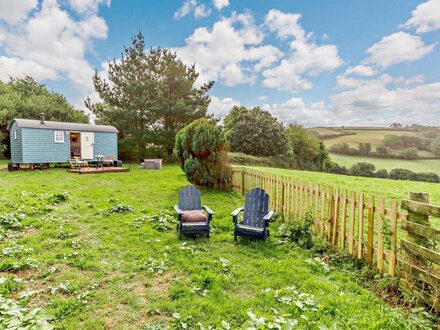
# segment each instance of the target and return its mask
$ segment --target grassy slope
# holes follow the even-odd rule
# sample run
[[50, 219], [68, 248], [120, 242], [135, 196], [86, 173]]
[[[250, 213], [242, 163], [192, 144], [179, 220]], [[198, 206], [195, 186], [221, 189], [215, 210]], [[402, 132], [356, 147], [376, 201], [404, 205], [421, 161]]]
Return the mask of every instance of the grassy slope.
[[[349, 147], [358, 148], [359, 143], [371, 143], [373, 152], [377, 146], [382, 146], [384, 137], [387, 135], [396, 135], [417, 136], [421, 137], [421, 133], [416, 131], [404, 131], [389, 129], [374, 129], [370, 130], [366, 129], [350, 129], [349, 127], [343, 128], [333, 128], [320, 127], [309, 129], [321, 134], [355, 133], [355, 135], [348, 135], [327, 139], [323, 141], [327, 148], [329, 148], [335, 144], [345, 142], [351, 146]], [[436, 158], [430, 151], [419, 151], [418, 153], [420, 157], [429, 157]], [[392, 151], [396, 154], [399, 154], [404, 149]]]
[[332, 152], [329, 157], [335, 162], [342, 166], [351, 167], [354, 163], [359, 162], [366, 162], [376, 165], [376, 170], [384, 168], [389, 171], [396, 168], [402, 168], [410, 170], [416, 172], [431, 172], [436, 173], [440, 175], [440, 159], [426, 160], [413, 160], [385, 159], [370, 157], [355, 156], [334, 154]]
[[356, 177], [317, 172], [290, 170], [286, 169], [253, 167], [262, 170], [288, 176], [293, 176], [305, 182], [317, 183], [357, 192], [363, 192], [367, 194], [372, 194], [376, 196], [382, 195], [389, 201], [393, 199], [401, 200], [406, 198], [409, 192], [427, 192], [430, 196], [430, 202], [434, 204], [440, 205], [440, 184], [431, 183], [408, 181], [402, 181], [386, 179], [372, 178]]
[[[178, 312], [182, 319], [191, 316], [188, 328], [195, 328], [198, 322], [220, 328], [222, 320], [229, 322], [234, 329], [240, 327], [247, 318], [246, 313], [251, 307], [255, 314], [272, 319], [278, 312], [298, 320], [300, 328], [317, 329], [319, 324], [340, 329], [366, 328], [383, 329], [401, 329], [405, 327], [405, 317], [402, 312], [388, 307], [336, 269], [327, 274], [322, 268], [303, 262], [311, 254], [290, 244], [277, 245], [277, 236], [272, 236], [265, 242], [233, 241], [229, 212], [242, 203], [242, 198], [232, 192], [203, 191], [203, 201], [216, 211], [213, 234], [210, 239], [203, 238], [178, 240], [174, 229], [160, 233], [148, 221], [135, 228], [133, 220], [145, 214], [152, 214], [163, 208], [169, 209], [176, 202], [178, 190], [188, 183], [177, 166], [167, 166], [161, 171], [146, 171], [134, 170], [128, 173], [79, 176], [60, 170], [9, 173], [1, 170], [0, 181], [1, 215], [17, 212], [25, 213], [26, 229], [16, 233], [17, 237], [1, 238], [0, 249], [11, 245], [13, 241], [35, 250], [18, 253], [14, 258], [18, 260], [26, 257], [35, 258], [39, 265], [36, 269], [16, 272], [17, 276], [23, 279], [24, 288], [10, 294], [17, 300], [19, 291], [42, 289], [28, 300], [28, 307], [43, 306], [54, 319], [55, 324], [68, 329], [101, 329], [105, 328], [126, 329], [141, 328], [148, 324], [164, 324], [179, 329], [178, 322], [171, 315]], [[300, 292], [313, 294], [318, 311], [303, 311], [294, 304], [280, 303], [275, 297], [275, 290], [295, 285]], [[50, 205], [50, 194], [68, 191], [71, 198], [58, 206]], [[110, 214], [107, 209], [119, 203], [134, 206], [134, 212]], [[166, 270], [161, 274], [157, 271], [149, 272], [149, 268], [159, 269], [152, 261], [165, 261]], [[62, 283], [68, 288], [51, 293], [49, 289]], [[196, 292], [195, 287], [210, 289], [206, 295]], [[77, 295], [89, 292], [86, 299], [78, 300]], [[286, 291], [281, 295], [292, 296], [292, 292]], [[265, 293], [260, 290], [267, 288], [273, 289]], [[299, 316], [306, 315], [307, 321]]]

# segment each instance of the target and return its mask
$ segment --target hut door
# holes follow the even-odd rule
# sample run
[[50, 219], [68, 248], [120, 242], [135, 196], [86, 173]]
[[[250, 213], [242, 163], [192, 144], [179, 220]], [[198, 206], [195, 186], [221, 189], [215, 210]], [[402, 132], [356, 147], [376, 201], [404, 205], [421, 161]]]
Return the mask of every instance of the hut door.
[[81, 135], [81, 158], [84, 159], [93, 159], [94, 157], [93, 151], [94, 137], [94, 133], [86, 133], [82, 132]]

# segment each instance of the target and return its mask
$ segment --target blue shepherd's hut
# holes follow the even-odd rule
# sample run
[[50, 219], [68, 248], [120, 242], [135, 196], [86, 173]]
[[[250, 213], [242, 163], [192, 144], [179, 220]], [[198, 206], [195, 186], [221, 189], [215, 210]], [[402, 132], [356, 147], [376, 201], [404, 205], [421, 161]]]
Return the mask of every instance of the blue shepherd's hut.
[[12, 119], [8, 126], [10, 133], [11, 162], [17, 164], [37, 164], [60, 163], [67, 162], [71, 159], [78, 158], [85, 160], [96, 161], [96, 155], [112, 156], [114, 160], [118, 160], [118, 156], [117, 137], [118, 131], [115, 127], [111, 126], [48, 121], [45, 120], [44, 114], [41, 114], [40, 120], [18, 119]]

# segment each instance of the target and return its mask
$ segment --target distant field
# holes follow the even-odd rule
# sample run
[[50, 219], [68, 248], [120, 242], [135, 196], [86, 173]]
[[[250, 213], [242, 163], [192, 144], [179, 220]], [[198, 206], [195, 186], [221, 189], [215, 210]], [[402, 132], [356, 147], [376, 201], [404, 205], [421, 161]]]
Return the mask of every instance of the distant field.
[[[417, 136], [421, 137], [422, 132], [416, 131], [403, 130], [387, 128], [353, 128], [348, 127], [346, 128], [317, 127], [309, 129], [309, 130], [322, 136], [326, 136], [328, 138], [322, 139], [326, 147], [329, 148], [338, 143], [347, 143], [350, 147], [357, 148], [360, 143], [371, 143], [373, 152], [377, 148], [375, 147], [381, 146], [384, 138], [387, 135], [394, 135]], [[430, 151], [419, 151], [419, 157], [436, 158]], [[353, 133], [355, 134], [338, 136], [339, 134]], [[395, 150], [394, 153], [398, 154], [403, 150]], [[328, 137], [333, 135], [336, 137]]]
[[259, 167], [251, 167], [267, 172], [274, 173], [288, 176], [292, 176], [304, 182], [308, 182], [316, 184], [322, 184], [342, 189], [346, 189], [349, 191], [362, 192], [368, 195], [372, 194], [377, 197], [382, 196], [386, 198], [388, 204], [392, 198], [399, 200], [407, 198], [409, 192], [425, 192], [429, 193], [430, 203], [440, 205], [440, 184], [434, 183], [417, 182], [411, 181], [404, 181], [385, 179], [348, 176], [318, 172], [292, 170], [275, 168]]
[[330, 158], [335, 162], [342, 166], [349, 168], [356, 162], [366, 162], [376, 165], [376, 170], [383, 169], [390, 170], [396, 168], [404, 168], [410, 170], [414, 172], [431, 172], [436, 173], [440, 175], [440, 159], [424, 160], [410, 160], [388, 159], [382, 159], [378, 158], [357, 156], [343, 155], [335, 154], [331, 153]]

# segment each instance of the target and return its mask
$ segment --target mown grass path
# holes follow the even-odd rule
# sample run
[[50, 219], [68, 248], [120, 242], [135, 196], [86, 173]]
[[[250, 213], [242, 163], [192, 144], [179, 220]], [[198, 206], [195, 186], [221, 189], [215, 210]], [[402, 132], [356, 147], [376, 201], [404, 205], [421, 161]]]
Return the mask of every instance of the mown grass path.
[[145, 216], [158, 213], [162, 209], [171, 210], [172, 205], [177, 202], [177, 191], [188, 183], [178, 166], [167, 166], [161, 171], [133, 170], [129, 173], [94, 175], [77, 175], [61, 170], [10, 173], [0, 170], [0, 216], [16, 219], [23, 217], [23, 229], [7, 230], [0, 226], [0, 251], [15, 251], [2, 256], [0, 277], [24, 280], [20, 285], [4, 287], [6, 282], [0, 283], [0, 293], [30, 308], [42, 307], [55, 326], [68, 329], [172, 329], [188, 328], [240, 329], [246, 322], [273, 324], [287, 327], [289, 323], [303, 329], [335, 328], [342, 329], [401, 329], [407, 326], [405, 312], [387, 306], [353, 280], [350, 274], [336, 269], [328, 270], [325, 264], [310, 259], [315, 257], [312, 252], [303, 250], [291, 243], [279, 244], [276, 229], [279, 224], [275, 223], [271, 230], [272, 236], [265, 242], [243, 240], [233, 241], [230, 212], [243, 202], [241, 196], [232, 192], [202, 191], [202, 200], [215, 211], [211, 238], [185, 239], [179, 240], [170, 217], [165, 216], [163, 223], [153, 222]]

